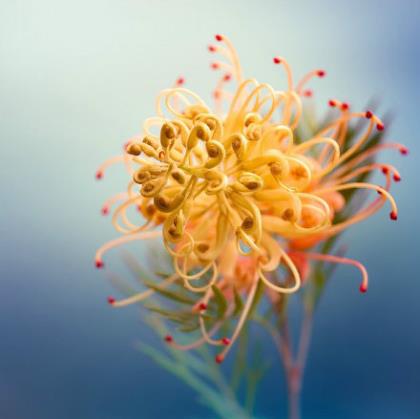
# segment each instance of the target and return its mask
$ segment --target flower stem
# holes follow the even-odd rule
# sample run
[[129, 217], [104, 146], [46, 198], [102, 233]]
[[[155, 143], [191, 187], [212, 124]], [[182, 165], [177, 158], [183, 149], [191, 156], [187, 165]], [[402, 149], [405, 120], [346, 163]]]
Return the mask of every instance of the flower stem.
[[291, 419], [300, 419], [300, 391], [297, 391], [289, 390], [288, 403], [288, 407], [289, 411], [288, 418]]
[[306, 363], [310, 340], [312, 327], [312, 318], [313, 312], [309, 309], [305, 309], [304, 316], [301, 328], [296, 356], [293, 355], [293, 349], [288, 327], [287, 321], [282, 322], [280, 327], [281, 339], [281, 344], [282, 350], [279, 351], [284, 365], [288, 390], [288, 419], [300, 419], [301, 415], [300, 408], [303, 374]]

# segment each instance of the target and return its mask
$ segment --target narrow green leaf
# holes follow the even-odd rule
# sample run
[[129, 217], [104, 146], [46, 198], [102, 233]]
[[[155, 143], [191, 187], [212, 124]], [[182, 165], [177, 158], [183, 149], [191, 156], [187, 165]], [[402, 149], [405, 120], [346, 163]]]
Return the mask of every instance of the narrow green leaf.
[[163, 272], [159, 271], [155, 271], [157, 272], [154, 272], [156, 276], [157, 276], [164, 279], [168, 278], [170, 275], [170, 274]]
[[233, 288], [234, 292], [234, 300], [235, 306], [233, 314], [233, 316], [237, 316], [242, 310], [244, 305], [240, 295], [237, 290], [236, 287]]
[[165, 317], [170, 318], [176, 318], [186, 320], [188, 320], [188, 318], [184, 313], [171, 310], [166, 310], [159, 307], [153, 306], [146, 306], [144, 307], [150, 311], [160, 314]]
[[144, 280], [144, 284], [149, 288], [154, 290], [155, 291], [160, 295], [168, 299], [176, 301], [180, 303], [192, 305], [194, 305], [195, 301], [185, 295], [157, 285], [150, 281]]
[[247, 374], [246, 394], [245, 401], [245, 407], [249, 415], [252, 415], [255, 403], [255, 399], [256, 395], [258, 380], [257, 376], [251, 371]]
[[243, 331], [239, 336], [237, 346], [238, 346], [234, 363], [232, 370], [232, 374], [230, 383], [232, 388], [234, 392], [238, 392], [247, 363], [246, 361], [247, 355], [248, 342], [249, 340], [248, 325], [245, 325]]
[[196, 331], [200, 327], [199, 323], [194, 323], [196, 324], [185, 325], [176, 329], [179, 330], [181, 332], [186, 333], [190, 333]]
[[159, 365], [179, 378], [196, 391], [203, 399], [202, 401], [218, 413], [218, 417], [225, 418], [233, 417], [226, 414], [226, 400], [210, 386], [196, 376], [184, 365], [179, 364], [163, 354], [158, 352], [150, 346], [140, 342], [136, 347], [152, 359]]
[[[193, 323], [197, 322], [197, 315], [190, 311], [186, 311], [166, 310], [159, 307], [149, 305], [144, 307], [153, 312], [157, 313], [174, 322], [182, 324]], [[202, 314], [200, 316], [207, 320], [211, 319], [210, 315]]]
[[217, 305], [217, 317], [219, 318], [223, 318], [228, 306], [227, 301], [225, 297], [218, 287], [216, 285], [212, 285], [212, 289], [214, 293], [215, 300]]
[[150, 274], [142, 267], [137, 260], [131, 253], [125, 251], [122, 253], [122, 257], [125, 263], [129, 269], [134, 278], [141, 283], [147, 278], [150, 278]]
[[315, 306], [318, 302], [321, 296], [326, 284], [326, 279], [324, 270], [321, 268], [315, 270], [314, 275], [314, 281], [313, 279], [314, 285], [313, 302], [313, 306]]
[[107, 273], [106, 275], [107, 277], [110, 281], [113, 287], [123, 294], [123, 295], [128, 296], [136, 294], [137, 292], [127, 281], [119, 276], [119, 275], [111, 273]]
[[258, 282], [257, 287], [253, 301], [249, 312], [247, 318], [253, 317], [252, 316], [256, 309], [264, 293], [264, 289], [265, 287], [263, 282], [259, 279]]

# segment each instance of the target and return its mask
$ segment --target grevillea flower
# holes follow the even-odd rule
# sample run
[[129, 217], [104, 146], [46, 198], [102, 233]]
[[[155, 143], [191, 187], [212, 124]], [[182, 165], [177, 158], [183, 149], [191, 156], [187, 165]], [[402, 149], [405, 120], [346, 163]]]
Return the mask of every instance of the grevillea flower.
[[[236, 51], [225, 36], [217, 35], [218, 44], [208, 47], [212, 53], [220, 54], [223, 60], [212, 63], [212, 68], [223, 72], [214, 92], [214, 110], [195, 93], [183, 87], [183, 79], [179, 79], [174, 87], [161, 92], [157, 99], [156, 116], [145, 120], [143, 133], [127, 142], [123, 155], [108, 161], [97, 171], [97, 178], [102, 178], [105, 168], [115, 162], [124, 162], [131, 176], [126, 192], [111, 198], [103, 207], [103, 214], [107, 214], [115, 203], [123, 201], [113, 213], [113, 224], [123, 236], [106, 244], [97, 251], [96, 266], [103, 267], [103, 254], [112, 248], [134, 240], [161, 239], [173, 262], [173, 274], [158, 286], [167, 287], [181, 279], [184, 288], [198, 296], [191, 309], [199, 318], [202, 338], [188, 345], [179, 345], [168, 335], [167, 342], [181, 349], [195, 348], [205, 342], [226, 347], [215, 359], [221, 362], [241, 331], [253, 303], [259, 282], [271, 293], [290, 294], [300, 289], [306, 260], [315, 259], [356, 265], [362, 272], [361, 292], [367, 291], [368, 280], [365, 268], [357, 261], [307, 251], [318, 243], [371, 216], [388, 201], [391, 207], [390, 219], [397, 220], [397, 206], [389, 191], [391, 180], [401, 180], [398, 171], [391, 165], [374, 163], [372, 157], [384, 148], [395, 148], [405, 155], [408, 149], [398, 144], [383, 144], [365, 147], [374, 130], [384, 130], [384, 124], [372, 111], [352, 112], [347, 103], [334, 99], [329, 102], [336, 116], [317, 133], [304, 140], [295, 138], [302, 114], [302, 99], [313, 94], [305, 87], [312, 78], [325, 76], [324, 70], [313, 70], [295, 84], [288, 62], [283, 57], [275, 57], [273, 61], [288, 76], [286, 89], [280, 90], [254, 79], [244, 79]], [[220, 290], [229, 303], [225, 318], [232, 313], [231, 303], [238, 291], [246, 299], [231, 338], [214, 338], [223, 321], [216, 323], [207, 331], [204, 315], [216, 289]], [[351, 189], [363, 189], [377, 193], [370, 204], [343, 221], [337, 223], [335, 216], [347, 207], [343, 192]], [[109, 299], [115, 308], [144, 300], [155, 291], [151, 289], [122, 300]], [[381, 170], [385, 176], [385, 186], [354, 180], [375, 170]], [[366, 125], [350, 145], [345, 145], [345, 138], [354, 120]], [[139, 208], [144, 223], [136, 223], [129, 219], [127, 212], [130, 207]], [[281, 267], [288, 273], [282, 283], [272, 274]], [[228, 90], [228, 83], [234, 84], [234, 89]]]

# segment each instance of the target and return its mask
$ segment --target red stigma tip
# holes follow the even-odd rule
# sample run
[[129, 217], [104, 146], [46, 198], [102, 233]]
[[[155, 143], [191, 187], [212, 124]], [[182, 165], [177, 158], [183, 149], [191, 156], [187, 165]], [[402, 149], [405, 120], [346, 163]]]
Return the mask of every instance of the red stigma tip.
[[384, 126], [383, 124], [379, 123], [376, 125], [377, 130], [379, 131], [383, 131], [385, 127]]
[[395, 173], [394, 172], [393, 178], [395, 182], [400, 182], [401, 180], [401, 176], [399, 174]]
[[104, 267], [104, 265], [103, 261], [99, 260], [96, 260], [95, 263], [96, 268], [100, 269]]
[[216, 34], [215, 37], [216, 41], [221, 42], [223, 40], [223, 36], [219, 34]]
[[405, 147], [401, 147], [400, 149], [400, 153], [403, 155], [408, 155], [409, 151], [408, 148]]
[[368, 288], [366, 284], [362, 283], [359, 288], [360, 292], [362, 293], [366, 293]]
[[230, 76], [232, 75], [228, 73], [224, 76], [223, 80], [227, 82], [228, 81], [230, 81], [232, 76]]
[[226, 345], [226, 346], [230, 344], [231, 340], [229, 338], [225, 337], [223, 338], [221, 339], [223, 340], [221, 340], [224, 345]]
[[330, 100], [329, 99], [328, 104], [330, 107], [334, 107], [336, 106], [336, 102], [334, 100]]
[[325, 76], [326, 74], [327, 73], [323, 70], [318, 70], [317, 72], [317, 76], [321, 78]]
[[214, 70], [218, 69], [219, 67], [218, 63], [211, 63], [211, 68]]
[[275, 64], [279, 64], [281, 63], [281, 59], [279, 57], [275, 57], [274, 56], [273, 61]]
[[365, 116], [367, 119], [371, 119], [373, 115], [373, 113], [369, 110], [367, 110], [365, 114]]
[[95, 175], [95, 177], [98, 181], [99, 180], [103, 178], [103, 172], [101, 171], [97, 171]]
[[393, 210], [390, 214], [390, 219], [394, 221], [398, 220], [397, 219], [397, 213], [394, 211]]
[[341, 106], [341, 109], [344, 111], [349, 109], [349, 105], [347, 103], [343, 102]]
[[386, 175], [387, 174], [389, 173], [389, 169], [387, 167], [383, 167], [382, 169], [382, 173]]
[[209, 52], [216, 52], [216, 47], [212, 45], [209, 45], [208, 48]]
[[107, 302], [111, 305], [114, 304], [116, 300], [115, 299], [114, 297], [110, 296], [107, 298]]
[[308, 89], [309, 90], [305, 90], [303, 93], [304, 96], [307, 97], [312, 97], [313, 95], [313, 94], [312, 90]]
[[107, 215], [109, 214], [109, 208], [107, 207], [103, 207], [101, 210], [102, 215], [106, 216]]
[[173, 341], [173, 337], [170, 335], [166, 335], [164, 339], [167, 343], [172, 343]]
[[215, 357], [215, 361], [217, 364], [221, 364], [223, 362], [224, 358], [222, 355], [218, 355]]
[[199, 306], [199, 310], [202, 311], [207, 309], [207, 305], [204, 303], [200, 303]]
[[183, 85], [185, 83], [185, 79], [183, 77], [179, 77], [176, 82], [177, 85]]

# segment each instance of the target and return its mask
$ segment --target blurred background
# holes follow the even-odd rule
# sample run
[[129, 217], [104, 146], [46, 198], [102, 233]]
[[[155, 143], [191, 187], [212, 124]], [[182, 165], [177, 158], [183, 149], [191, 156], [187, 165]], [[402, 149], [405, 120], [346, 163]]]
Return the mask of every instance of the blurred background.
[[[120, 153], [122, 142], [139, 131], [143, 119], [153, 115], [155, 95], [182, 74], [188, 86], [208, 100], [217, 76], [210, 71], [206, 47], [216, 32], [229, 35], [240, 54], [245, 74], [281, 87], [283, 80], [271, 60], [277, 54], [287, 57], [298, 76], [313, 68], [326, 68], [327, 78], [312, 83], [321, 114], [330, 96], [345, 99], [356, 109], [363, 109], [370, 98], [380, 98], [379, 114], [392, 110], [394, 118], [389, 137], [410, 147], [409, 158], [386, 152], [380, 160], [395, 164], [401, 170], [402, 182], [392, 188], [401, 210], [397, 224], [389, 221], [388, 208], [344, 235], [343, 242], [349, 245], [348, 256], [361, 260], [369, 270], [372, 285], [365, 296], [358, 293], [358, 273], [350, 267], [337, 269], [318, 310], [303, 391], [303, 418], [420, 418], [420, 298], [418, 196], [420, 186], [418, 129], [420, 89], [420, 3], [415, 0], [331, 1], [201, 1], [88, 0], [60, 1], [0, 0], [0, 181], [2, 196], [0, 207], [0, 419], [212, 418], [212, 414], [195, 401], [195, 394], [136, 350], [137, 340], [152, 341], [152, 334], [140, 321], [137, 307], [114, 311], [105, 302], [111, 288], [103, 273], [94, 269], [93, 258], [97, 246], [118, 235], [99, 213], [104, 198], [124, 188], [126, 177], [122, 169], [112, 168], [100, 184], [93, 179], [96, 168], [106, 157]], [[257, 414], [269, 418], [283, 417], [285, 410], [285, 388], [280, 366], [275, 362], [257, 394]], [[108, 259], [117, 263], [117, 252]]]

